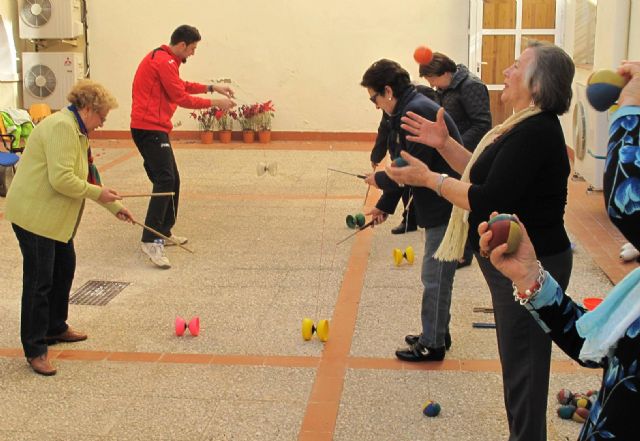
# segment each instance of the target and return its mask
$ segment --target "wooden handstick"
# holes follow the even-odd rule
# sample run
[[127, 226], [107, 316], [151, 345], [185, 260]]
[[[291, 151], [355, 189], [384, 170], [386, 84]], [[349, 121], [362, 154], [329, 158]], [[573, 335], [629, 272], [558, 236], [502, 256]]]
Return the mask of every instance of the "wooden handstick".
[[176, 192], [161, 192], [157, 193], [137, 193], [123, 194], [119, 195], [123, 198], [140, 197], [155, 197], [170, 196], [174, 196]]
[[181, 244], [176, 240], [171, 237], [169, 237], [165, 236], [154, 229], [143, 224], [135, 220], [132, 220], [134, 224], [138, 225], [151, 232], [157, 235], [166, 241], [170, 241], [181, 248], [193, 254], [194, 252], [188, 248]]
[[374, 225], [374, 221], [372, 220], [357, 230], [353, 233], [346, 237], [340, 241], [335, 244], [338, 245], [339, 245], [363, 230], [370, 227]]

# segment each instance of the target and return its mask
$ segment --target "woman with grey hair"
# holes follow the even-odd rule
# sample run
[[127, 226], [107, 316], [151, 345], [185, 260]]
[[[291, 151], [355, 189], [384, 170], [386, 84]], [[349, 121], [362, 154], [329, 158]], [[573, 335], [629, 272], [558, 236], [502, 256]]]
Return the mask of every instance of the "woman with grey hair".
[[568, 110], [572, 97], [571, 86], [575, 69], [571, 58], [561, 49], [551, 44], [534, 42], [523, 51], [520, 58], [504, 71], [505, 79], [501, 102], [514, 107], [514, 114], [490, 131], [480, 142], [473, 154], [450, 137], [440, 114], [434, 123], [412, 113], [404, 118], [402, 128], [412, 133], [407, 139], [435, 148], [462, 177], [458, 180], [432, 171], [423, 163], [403, 152], [408, 167], [387, 167], [387, 174], [398, 183], [431, 188], [454, 205], [445, 237], [435, 256], [446, 261], [457, 260], [462, 254], [468, 236], [474, 247], [474, 253], [491, 292], [503, 378], [504, 398], [510, 432], [509, 441], [546, 441], [546, 414], [551, 347], [551, 339], [528, 312], [514, 302], [512, 282], [501, 274], [486, 256], [480, 254], [478, 227], [493, 211], [516, 214], [526, 226], [537, 255], [544, 266], [564, 290], [568, 286], [572, 265], [572, 253], [563, 220], [570, 166], [562, 130], [558, 116]]

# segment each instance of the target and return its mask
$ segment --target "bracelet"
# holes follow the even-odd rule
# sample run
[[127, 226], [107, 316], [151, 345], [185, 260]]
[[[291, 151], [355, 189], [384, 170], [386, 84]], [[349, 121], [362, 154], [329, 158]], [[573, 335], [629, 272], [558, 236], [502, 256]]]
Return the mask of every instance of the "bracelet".
[[519, 292], [517, 286], [512, 282], [514, 301], [518, 302], [522, 305], [526, 305], [528, 303], [533, 300], [540, 291], [546, 279], [546, 273], [543, 268], [539, 260], [537, 261], [538, 269], [538, 276], [536, 280], [532, 286], [523, 293]]
[[444, 181], [449, 177], [448, 175], [443, 173], [444, 174], [440, 174], [438, 182], [435, 189], [436, 194], [440, 197], [442, 197], [442, 193], [441, 192]]

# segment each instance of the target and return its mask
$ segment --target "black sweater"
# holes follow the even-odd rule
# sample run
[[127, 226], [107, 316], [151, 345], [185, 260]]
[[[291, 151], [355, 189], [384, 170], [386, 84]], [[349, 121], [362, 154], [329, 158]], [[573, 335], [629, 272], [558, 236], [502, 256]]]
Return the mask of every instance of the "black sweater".
[[470, 172], [471, 186], [468, 193], [471, 210], [469, 218], [469, 238], [475, 250], [479, 249], [479, 236], [477, 230], [479, 223], [488, 220], [492, 211], [516, 214], [526, 227], [535, 249], [537, 255], [542, 257], [557, 254], [566, 250], [570, 245], [564, 226], [563, 218], [567, 197], [567, 182], [570, 171], [570, 166], [563, 134], [558, 117], [553, 112], [543, 112], [521, 122], [489, 145], [477, 159]]
[[[398, 157], [401, 150], [406, 151], [428, 165], [431, 170], [458, 178], [459, 176], [438, 153], [435, 149], [422, 144], [406, 141], [407, 132], [400, 128], [401, 119], [409, 110], [433, 121], [440, 106], [411, 87], [399, 98], [393, 115], [389, 117], [388, 136], [387, 135], [388, 149], [392, 158]], [[411, 187], [416, 211], [417, 225], [428, 228], [442, 225], [448, 222], [452, 206], [448, 201], [437, 196], [435, 192], [425, 187]], [[376, 205], [377, 208], [386, 213], [393, 214], [404, 189], [400, 187], [383, 172], [377, 172], [375, 176], [376, 183], [383, 193]], [[461, 142], [461, 138], [455, 124], [448, 114], [445, 114], [445, 120], [450, 134], [456, 141]]]
[[488, 89], [484, 83], [476, 76], [469, 72], [466, 66], [460, 64], [452, 77], [450, 85], [444, 90], [438, 89], [435, 101], [446, 109], [456, 124], [462, 137], [464, 147], [470, 151], [474, 151], [481, 138], [492, 128], [492, 121]]

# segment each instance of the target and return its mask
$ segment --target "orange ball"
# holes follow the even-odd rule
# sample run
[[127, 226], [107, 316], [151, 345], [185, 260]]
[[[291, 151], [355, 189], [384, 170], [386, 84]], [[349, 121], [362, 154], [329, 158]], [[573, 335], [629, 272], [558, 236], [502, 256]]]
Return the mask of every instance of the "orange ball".
[[422, 65], [430, 63], [433, 57], [432, 50], [426, 46], [420, 46], [415, 49], [414, 54], [414, 58], [417, 63]]

